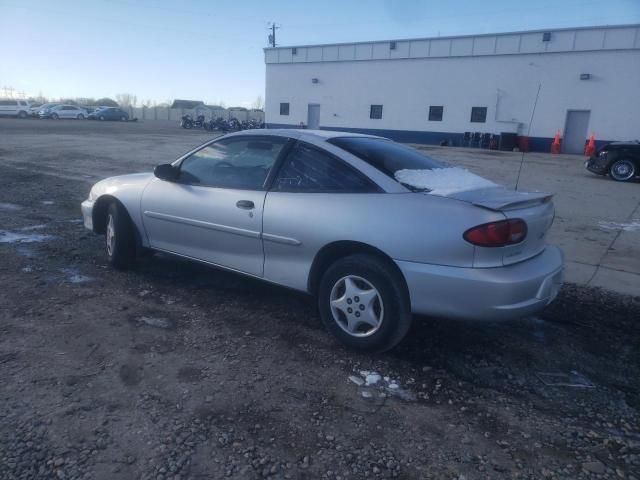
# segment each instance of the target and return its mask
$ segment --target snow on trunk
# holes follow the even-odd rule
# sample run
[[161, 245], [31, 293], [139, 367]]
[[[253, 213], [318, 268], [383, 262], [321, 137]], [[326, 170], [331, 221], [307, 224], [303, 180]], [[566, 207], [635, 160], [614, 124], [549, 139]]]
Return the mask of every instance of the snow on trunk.
[[498, 186], [496, 184], [470, 172], [462, 168], [456, 167], [445, 167], [447, 168], [427, 169], [404, 169], [395, 172], [395, 179], [402, 183], [420, 189], [428, 189], [430, 194], [445, 196], [452, 193]]

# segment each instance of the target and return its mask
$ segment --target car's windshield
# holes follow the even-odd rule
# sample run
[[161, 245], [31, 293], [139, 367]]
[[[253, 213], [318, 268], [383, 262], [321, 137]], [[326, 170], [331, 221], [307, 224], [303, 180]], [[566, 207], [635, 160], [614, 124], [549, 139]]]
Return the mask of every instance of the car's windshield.
[[392, 178], [396, 179], [396, 172], [403, 170], [429, 170], [437, 168], [443, 168], [449, 165], [421, 153], [417, 150], [386, 139], [366, 137], [336, 137], [328, 141], [333, 144], [360, 158]]

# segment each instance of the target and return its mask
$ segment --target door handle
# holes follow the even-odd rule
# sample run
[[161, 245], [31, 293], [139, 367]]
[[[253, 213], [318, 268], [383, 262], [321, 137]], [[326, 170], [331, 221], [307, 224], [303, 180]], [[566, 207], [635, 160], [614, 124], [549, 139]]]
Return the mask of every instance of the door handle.
[[255, 208], [254, 202], [249, 200], [239, 200], [236, 204], [237, 207], [243, 209], [249, 210]]

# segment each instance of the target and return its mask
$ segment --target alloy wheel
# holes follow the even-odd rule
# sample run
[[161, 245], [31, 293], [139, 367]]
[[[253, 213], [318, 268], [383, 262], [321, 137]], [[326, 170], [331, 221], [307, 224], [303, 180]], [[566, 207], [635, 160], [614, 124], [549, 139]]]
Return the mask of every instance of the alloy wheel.
[[114, 255], [113, 254], [115, 249], [116, 236], [114, 219], [113, 215], [109, 215], [108, 220], [106, 231], [106, 246], [107, 252], [110, 257]]
[[382, 298], [377, 289], [367, 280], [361, 277], [353, 275], [348, 275], [338, 280], [331, 289], [330, 300], [331, 311], [334, 321], [348, 334], [357, 337], [367, 337], [378, 331], [382, 324], [384, 317], [384, 308]]
[[612, 166], [610, 171], [611, 175], [615, 180], [622, 181], [626, 181], [632, 178], [635, 174], [635, 166], [631, 161], [627, 160], [620, 160], [615, 162]]

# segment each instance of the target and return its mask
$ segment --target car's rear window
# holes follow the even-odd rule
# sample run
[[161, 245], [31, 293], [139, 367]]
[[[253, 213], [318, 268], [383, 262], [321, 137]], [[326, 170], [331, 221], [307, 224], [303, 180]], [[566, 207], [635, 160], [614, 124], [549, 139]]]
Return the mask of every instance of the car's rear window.
[[394, 179], [396, 171], [405, 170], [428, 170], [446, 167], [445, 163], [436, 160], [414, 149], [386, 139], [362, 137], [337, 137], [327, 140], [331, 143], [358, 157]]

